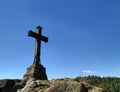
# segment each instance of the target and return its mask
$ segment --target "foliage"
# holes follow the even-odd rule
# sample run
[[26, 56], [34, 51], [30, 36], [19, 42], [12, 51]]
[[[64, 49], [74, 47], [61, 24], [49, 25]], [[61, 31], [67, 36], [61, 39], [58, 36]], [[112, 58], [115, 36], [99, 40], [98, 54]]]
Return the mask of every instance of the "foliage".
[[105, 89], [106, 90], [108, 91], [106, 92], [120, 92], [120, 78], [114, 77], [106, 77], [92, 76], [87, 76], [83, 77], [76, 77], [75, 80], [81, 82], [86, 82], [94, 86], [97, 86]]

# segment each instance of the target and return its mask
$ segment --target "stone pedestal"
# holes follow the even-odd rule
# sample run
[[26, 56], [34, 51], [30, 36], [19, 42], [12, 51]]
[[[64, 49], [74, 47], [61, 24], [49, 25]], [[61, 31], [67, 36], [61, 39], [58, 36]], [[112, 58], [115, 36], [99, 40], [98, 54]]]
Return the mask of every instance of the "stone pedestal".
[[40, 64], [36, 65], [32, 64], [34, 65], [31, 65], [28, 69], [27, 67], [27, 71], [25, 75], [24, 76], [25, 81], [26, 80], [32, 78], [34, 78], [42, 80], [47, 80], [46, 68], [44, 67], [42, 67], [44, 66]]

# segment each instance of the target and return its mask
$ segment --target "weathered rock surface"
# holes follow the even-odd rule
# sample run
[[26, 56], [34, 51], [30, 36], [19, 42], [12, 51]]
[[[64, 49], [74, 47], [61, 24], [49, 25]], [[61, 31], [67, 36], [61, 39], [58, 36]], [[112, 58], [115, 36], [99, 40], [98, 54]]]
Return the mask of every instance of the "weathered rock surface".
[[16, 80], [18, 79], [13, 80], [7, 79], [3, 79], [5, 80], [0, 80], [0, 92], [17, 92], [17, 89], [20, 89], [24, 87], [25, 83], [22, 82], [22, 80]]
[[44, 92], [88, 92], [88, 90], [83, 83], [78, 82], [76, 81], [72, 81], [74, 80], [70, 79], [66, 78], [68, 79], [62, 79], [54, 80], [52, 81], [50, 87]]
[[37, 80], [33, 78], [31, 79], [29, 79], [26, 83], [26, 84], [23, 88], [18, 90], [17, 92], [44, 92], [48, 87], [49, 89], [50, 83], [50, 82], [46, 80]]
[[89, 85], [90, 84], [75, 81], [72, 79], [67, 78], [61, 79], [57, 79], [49, 81], [47, 80], [40, 80], [33, 78], [29, 79], [28, 81], [20, 80], [1, 80], [0, 83], [0, 92], [108, 92], [106, 91], [105, 91], [101, 88], [96, 87]]

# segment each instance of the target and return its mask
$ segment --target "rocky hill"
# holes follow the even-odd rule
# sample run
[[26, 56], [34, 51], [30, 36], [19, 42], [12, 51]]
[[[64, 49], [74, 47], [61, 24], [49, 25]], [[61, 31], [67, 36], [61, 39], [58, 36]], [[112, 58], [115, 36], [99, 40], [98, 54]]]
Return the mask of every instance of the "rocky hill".
[[101, 88], [90, 85], [86, 83], [80, 82], [78, 82], [72, 79], [67, 78], [61, 79], [55, 79], [50, 81], [46, 80], [37, 80], [33, 78], [29, 79], [28, 81], [22, 80], [0, 80], [0, 92], [108, 92], [106, 91]]

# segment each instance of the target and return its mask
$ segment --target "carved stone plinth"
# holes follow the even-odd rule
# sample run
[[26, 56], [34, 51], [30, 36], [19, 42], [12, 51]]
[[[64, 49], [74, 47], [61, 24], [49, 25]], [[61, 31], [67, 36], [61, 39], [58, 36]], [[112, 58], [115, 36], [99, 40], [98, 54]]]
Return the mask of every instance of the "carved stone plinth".
[[27, 72], [24, 76], [25, 81], [26, 80], [32, 78], [34, 78], [42, 80], [47, 80], [46, 68], [44, 67], [42, 67], [44, 66], [40, 64], [38, 65], [33, 65], [35, 64], [31, 65], [28, 69], [27, 67]]

